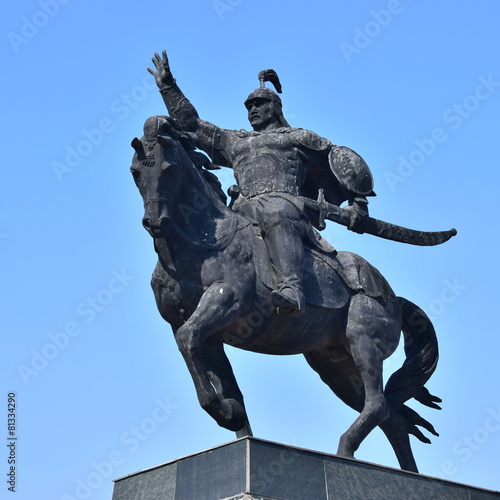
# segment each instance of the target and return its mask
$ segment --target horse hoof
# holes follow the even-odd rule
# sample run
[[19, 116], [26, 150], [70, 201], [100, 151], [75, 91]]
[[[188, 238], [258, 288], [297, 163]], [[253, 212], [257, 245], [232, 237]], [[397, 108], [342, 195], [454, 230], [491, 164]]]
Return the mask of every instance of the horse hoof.
[[220, 425], [230, 430], [236, 432], [241, 431], [248, 425], [248, 421], [246, 413], [244, 409], [239, 402], [232, 398], [228, 398], [221, 401], [221, 413], [223, 416], [224, 422]]
[[344, 434], [340, 439], [339, 445], [336, 454], [341, 457], [350, 458], [354, 458], [354, 454], [357, 448], [354, 443], [352, 439], [347, 437]]
[[236, 432], [236, 438], [239, 439], [239, 438], [252, 437], [253, 435], [252, 431], [249, 424], [246, 424], [241, 430], [237, 431]]

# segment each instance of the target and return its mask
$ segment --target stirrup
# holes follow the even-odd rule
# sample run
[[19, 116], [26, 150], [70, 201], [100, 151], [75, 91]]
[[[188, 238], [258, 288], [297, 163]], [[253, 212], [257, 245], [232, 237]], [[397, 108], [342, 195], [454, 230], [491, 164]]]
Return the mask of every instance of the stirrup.
[[284, 313], [290, 314], [295, 317], [303, 316], [305, 308], [305, 299], [303, 293], [291, 287], [285, 287], [273, 291], [271, 296], [273, 305], [277, 308], [279, 314]]

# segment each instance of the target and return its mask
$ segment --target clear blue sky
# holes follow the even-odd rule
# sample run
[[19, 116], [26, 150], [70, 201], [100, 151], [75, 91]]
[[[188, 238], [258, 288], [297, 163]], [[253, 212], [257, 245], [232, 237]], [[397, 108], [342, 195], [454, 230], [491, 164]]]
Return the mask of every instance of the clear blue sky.
[[[1, 435], [6, 436], [7, 394], [14, 391], [17, 399], [17, 500], [111, 499], [112, 479], [232, 440], [234, 434], [219, 427], [198, 405], [193, 386], [167, 324], [159, 317], [148, 282], [156, 260], [151, 239], [141, 226], [142, 202], [130, 176], [131, 138], [141, 135], [145, 118], [166, 112], [146, 68], [154, 52], [167, 48], [174, 76], [203, 118], [226, 128], [248, 128], [243, 100], [258, 84], [257, 71], [273, 67], [282, 78], [284, 111], [292, 126], [307, 128], [359, 152], [372, 168], [377, 196], [369, 203], [372, 216], [418, 229], [435, 230], [458, 228], [458, 236], [441, 247], [419, 248], [352, 234], [332, 223], [323, 234], [338, 249], [355, 251], [376, 265], [397, 292], [430, 312], [440, 341], [441, 360], [427, 387], [444, 400], [442, 412], [416, 406], [441, 434], [430, 446], [413, 440], [413, 448], [422, 473], [500, 491], [500, 393], [498, 306], [498, 229], [500, 78], [498, 21], [500, 8], [495, 0], [429, 2], [422, 0], [271, 2], [262, 0], [130, 1], [27, 0], [8, 3], [1, 16], [3, 181], [1, 185], [0, 262], [2, 304]], [[301, 357], [272, 357], [228, 349], [245, 398], [256, 437], [334, 453], [340, 436], [356, 416], [331, 393]], [[360, 447], [357, 458], [390, 466], [398, 465], [382, 433], [377, 430]], [[399, 351], [387, 365], [388, 372], [399, 367], [404, 358]], [[1, 478], [8, 472], [6, 447], [0, 459]], [[1, 480], [0, 498], [8, 498], [7, 483]], [[220, 176], [226, 187], [232, 180], [226, 170]]]

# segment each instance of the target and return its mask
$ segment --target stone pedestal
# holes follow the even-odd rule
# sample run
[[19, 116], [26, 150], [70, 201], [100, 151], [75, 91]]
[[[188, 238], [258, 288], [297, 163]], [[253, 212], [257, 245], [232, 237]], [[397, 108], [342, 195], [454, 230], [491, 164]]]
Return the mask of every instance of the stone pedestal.
[[472, 487], [335, 456], [287, 446], [253, 438], [245, 438], [115, 480], [113, 500], [402, 500], [500, 500], [500, 493]]

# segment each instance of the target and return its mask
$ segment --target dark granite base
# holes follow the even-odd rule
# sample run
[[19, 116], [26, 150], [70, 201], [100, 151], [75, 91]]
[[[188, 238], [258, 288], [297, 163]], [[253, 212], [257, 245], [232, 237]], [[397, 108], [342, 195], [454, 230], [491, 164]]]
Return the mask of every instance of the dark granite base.
[[353, 460], [269, 442], [254, 438], [245, 438], [116, 480], [112, 500], [402, 500], [500, 500], [500, 493], [481, 489]]

